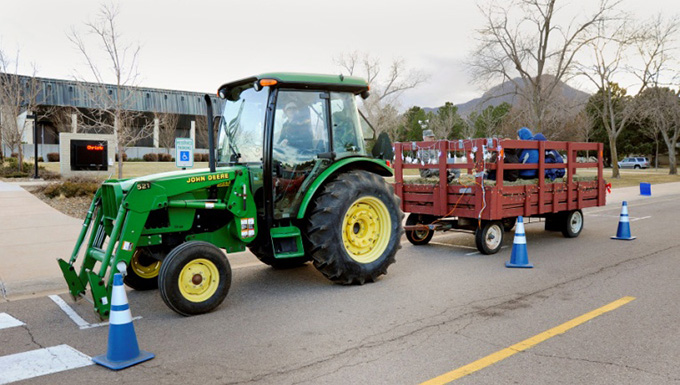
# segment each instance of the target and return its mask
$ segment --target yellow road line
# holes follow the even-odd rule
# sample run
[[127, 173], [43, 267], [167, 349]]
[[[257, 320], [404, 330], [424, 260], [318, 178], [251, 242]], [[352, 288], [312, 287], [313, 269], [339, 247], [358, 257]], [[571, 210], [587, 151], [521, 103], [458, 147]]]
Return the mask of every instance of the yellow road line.
[[560, 325], [506, 348], [466, 365], [454, 370], [422, 383], [421, 385], [426, 385], [445, 384], [487, 367], [520, 352], [528, 349], [550, 338], [563, 333], [596, 317], [613, 310], [634, 300], [634, 297], [627, 296], [587, 313], [575, 318]]

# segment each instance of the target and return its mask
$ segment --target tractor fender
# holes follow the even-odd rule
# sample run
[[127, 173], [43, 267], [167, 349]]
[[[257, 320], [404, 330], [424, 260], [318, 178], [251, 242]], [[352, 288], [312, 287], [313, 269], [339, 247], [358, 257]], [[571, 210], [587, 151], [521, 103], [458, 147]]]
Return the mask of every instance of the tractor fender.
[[311, 185], [304, 197], [298, 210], [297, 219], [301, 219], [305, 218], [306, 210], [312, 202], [317, 192], [329, 181], [333, 179], [339, 174], [353, 170], [362, 170], [374, 173], [383, 176], [393, 176], [393, 169], [387, 165], [385, 161], [380, 159], [374, 159], [362, 157], [355, 157], [353, 158], [345, 158], [338, 161], [333, 164], [327, 169], [321, 173]]

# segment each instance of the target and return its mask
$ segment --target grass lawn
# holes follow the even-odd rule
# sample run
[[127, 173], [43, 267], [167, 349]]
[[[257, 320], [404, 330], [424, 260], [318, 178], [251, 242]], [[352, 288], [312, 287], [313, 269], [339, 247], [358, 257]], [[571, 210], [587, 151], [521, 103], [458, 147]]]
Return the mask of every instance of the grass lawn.
[[[639, 170], [620, 169], [620, 178], [612, 178], [612, 169], [609, 168], [604, 170], [604, 177], [607, 182], [612, 184], [612, 188], [636, 186], [643, 182], [645, 183], [656, 184], [676, 182], [680, 182], [680, 175], [668, 175], [669, 170], [667, 168]], [[579, 173], [596, 173], [596, 170], [585, 170], [583, 171], [579, 171]]]
[[[123, 178], [129, 178], [171, 171], [181, 170], [175, 166], [175, 162], [123, 162]], [[54, 162], [40, 164], [44, 165], [47, 170], [59, 173], [59, 163]], [[208, 168], [208, 162], [195, 162], [193, 169]], [[116, 163], [112, 168], [109, 169], [112, 178], [117, 178], [118, 167]]]

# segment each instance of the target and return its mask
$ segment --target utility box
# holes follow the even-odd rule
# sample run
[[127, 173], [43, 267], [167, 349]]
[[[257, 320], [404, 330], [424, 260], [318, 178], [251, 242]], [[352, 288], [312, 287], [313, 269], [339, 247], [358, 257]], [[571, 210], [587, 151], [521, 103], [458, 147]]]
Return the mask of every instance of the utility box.
[[94, 176], [108, 176], [116, 171], [114, 170], [115, 150], [115, 141], [113, 135], [75, 133], [60, 133], [60, 143], [59, 147], [60, 159], [60, 173], [66, 177], [79, 175]]

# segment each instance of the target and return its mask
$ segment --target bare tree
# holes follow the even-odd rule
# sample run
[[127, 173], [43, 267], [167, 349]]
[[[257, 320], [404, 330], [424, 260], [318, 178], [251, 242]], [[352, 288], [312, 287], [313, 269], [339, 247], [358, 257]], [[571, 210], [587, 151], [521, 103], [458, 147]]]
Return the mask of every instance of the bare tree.
[[35, 77], [35, 69], [32, 76], [22, 76], [18, 74], [19, 60], [19, 53], [12, 59], [0, 49], [0, 161], [3, 157], [1, 143], [6, 142], [12, 153], [16, 148], [18, 156], [18, 167], [19, 171], [23, 171], [23, 154], [22, 143], [26, 128], [25, 124], [18, 122], [17, 117], [24, 112], [34, 111], [37, 104], [36, 99], [39, 92], [39, 85], [38, 81]]
[[638, 108], [640, 120], [650, 127], [650, 131], [660, 133], [668, 149], [669, 161], [670, 168], [669, 175], [678, 175], [677, 162], [675, 154], [680, 133], [680, 97], [676, 92], [668, 88], [656, 87], [650, 87], [638, 95], [637, 102], [640, 108]]
[[600, 0], [594, 11], [574, 16], [568, 25], [559, 25], [557, 20], [564, 8], [556, 6], [557, 0], [520, 0], [504, 1], [493, 0], [485, 7], [479, 7], [486, 20], [485, 25], [479, 32], [479, 44], [472, 56], [471, 62], [474, 78], [483, 83], [510, 81], [514, 86], [514, 91], [527, 107], [529, 122], [534, 129], [542, 131], [546, 122], [546, 117], [550, 109], [560, 104], [554, 98], [559, 86], [571, 76], [576, 54], [595, 38], [597, 24], [606, 20], [611, 10], [619, 2], [607, 0]]
[[385, 73], [379, 59], [368, 54], [355, 52], [345, 53], [334, 59], [335, 64], [350, 75], [365, 77], [371, 88], [371, 96], [362, 102], [362, 109], [368, 119], [376, 130], [376, 135], [386, 131], [393, 139], [396, 135], [396, 131], [401, 119], [399, 112], [399, 99], [405, 91], [415, 88], [427, 80], [428, 76], [421, 71], [407, 68], [405, 60], [395, 58], [390, 64], [388, 69]]
[[[670, 61], [670, 44], [677, 31], [678, 25], [676, 19], [664, 23], [660, 16], [639, 26], [633, 26], [629, 19], [614, 25], [598, 24], [600, 37], [588, 43], [595, 61], [588, 65], [580, 65], [580, 73], [586, 76], [599, 90], [597, 94], [598, 102], [591, 104], [596, 110], [608, 135], [611, 153], [612, 177], [619, 178], [618, 158], [616, 141], [621, 132], [637, 117], [639, 106], [616, 81], [623, 74], [633, 74], [639, 81], [638, 95], [648, 87], [659, 85], [660, 80], [668, 68]], [[632, 51], [634, 57], [630, 58], [626, 55]], [[635, 61], [639, 62], [636, 66]]]
[[[80, 89], [83, 96], [92, 107], [85, 114], [80, 110], [80, 115], [86, 126], [97, 132], [111, 133], [115, 136], [118, 158], [118, 177], [123, 178], [123, 157], [126, 147], [152, 135], [152, 124], [144, 119], [142, 112], [134, 110], [135, 101], [141, 97], [140, 92], [133, 87], [138, 86], [139, 75], [137, 65], [140, 46], [130, 43], [123, 43], [117, 24], [119, 9], [114, 5], [102, 5], [96, 20], [85, 24], [86, 31], [95, 37], [103, 49], [103, 54], [109, 59], [105, 65], [96, 62], [96, 53], [88, 47], [81, 33], [73, 29], [67, 36], [85, 59], [88, 72], [95, 82], [82, 85]], [[84, 77], [77, 75], [76, 79], [85, 83]], [[112, 79], [112, 84], [107, 84], [105, 79]], [[144, 124], [137, 126], [143, 120]]]
[[[196, 146], [198, 149], [198, 143], [200, 143], [207, 148], [209, 143], [209, 132], [207, 126], [207, 119], [205, 115], [195, 115], [195, 126]], [[217, 141], [217, 137], [213, 138]]]
[[170, 149], [174, 146], [179, 118], [179, 114], [167, 113], [154, 113], [155, 117], [159, 120], [159, 145], [165, 149], [168, 154], [170, 153]]

